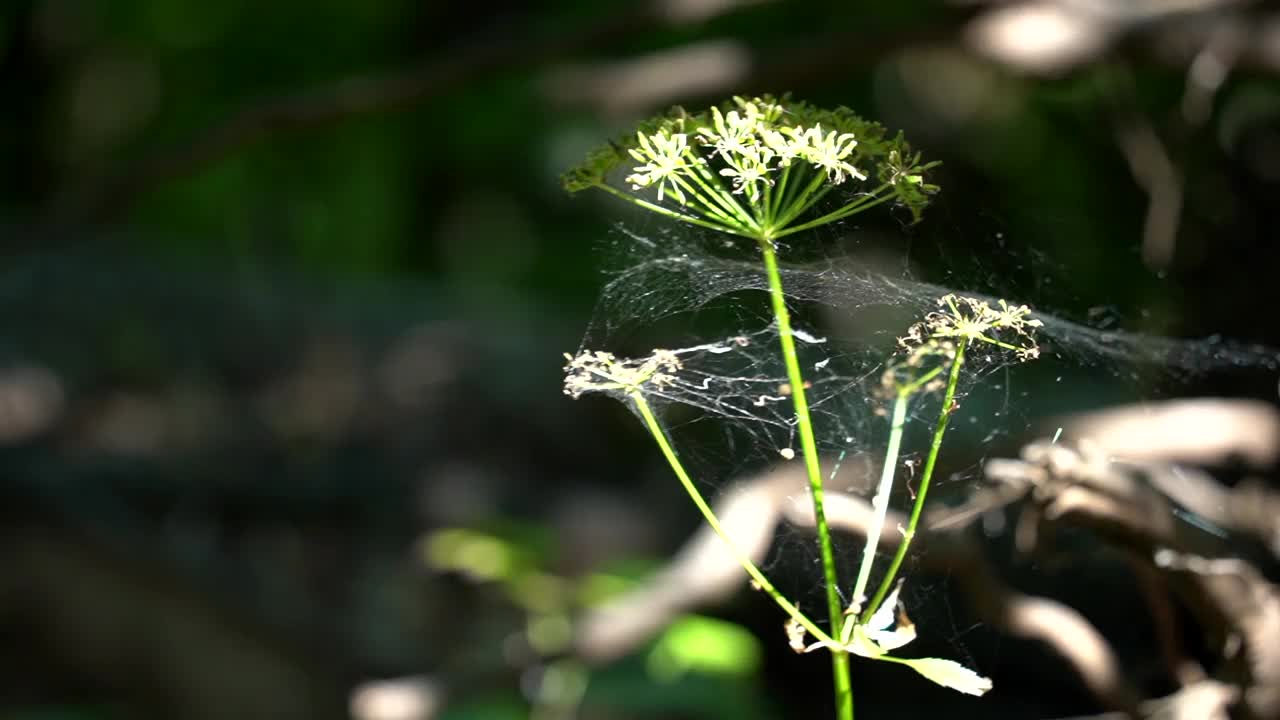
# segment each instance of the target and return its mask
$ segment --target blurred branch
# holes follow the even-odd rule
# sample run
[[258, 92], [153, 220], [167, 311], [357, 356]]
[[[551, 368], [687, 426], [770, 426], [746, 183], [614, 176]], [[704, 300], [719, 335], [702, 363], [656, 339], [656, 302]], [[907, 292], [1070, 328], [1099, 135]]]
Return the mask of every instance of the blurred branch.
[[[589, 662], [602, 663], [618, 658], [648, 640], [680, 614], [700, 606], [722, 601], [740, 589], [746, 578], [745, 571], [723, 541], [706, 524], [700, 527], [662, 570], [639, 587], [586, 614], [577, 625], [575, 643], [576, 652]], [[805, 495], [808, 481], [803, 469], [792, 463], [746, 481], [716, 501], [713, 507], [724, 531], [753, 562], [762, 562], [773, 541], [775, 528], [782, 517], [813, 527], [812, 506]], [[865, 502], [833, 492], [827, 509], [831, 515], [855, 515]], [[842, 481], [869, 486], [871, 476], [850, 476], [848, 470]]]
[[[1253, 39], [1241, 14], [1233, 13], [1198, 23], [1183, 22], [1206, 28], [1202, 46], [1188, 60], [1180, 118], [1171, 123], [1171, 142], [1162, 141], [1153, 125], [1139, 113], [1125, 108], [1116, 121], [1116, 142], [1125, 157], [1135, 181], [1147, 194], [1149, 199], [1143, 230], [1143, 259], [1147, 266], [1156, 270], [1166, 269], [1173, 263], [1184, 200], [1184, 175], [1167, 147], [1180, 147], [1210, 119], [1216, 94]], [[1130, 106], [1135, 105], [1133, 82], [1125, 74], [1124, 91]]]
[[[1081, 450], [1043, 440], [1025, 447], [1019, 460], [988, 460], [985, 473], [994, 486], [975, 493], [967, 504], [932, 511], [919, 538], [920, 564], [957, 580], [978, 618], [1010, 634], [1043, 642], [1071, 664], [1090, 691], [1120, 718], [1226, 719], [1234, 709], [1251, 718], [1277, 717], [1280, 707], [1280, 592], [1255, 565], [1280, 561], [1280, 495], [1252, 484], [1228, 490], [1203, 472], [1170, 463], [1160, 449], [1182, 450], [1175, 444], [1158, 442], [1218, 420], [1233, 428], [1259, 424], [1267, 444], [1280, 419], [1253, 404], [1204, 400], [1147, 409], [1125, 408], [1067, 423], [1073, 436], [1081, 438]], [[1102, 633], [1078, 611], [1054, 599], [1023, 594], [1005, 583], [968, 530], [984, 514], [1018, 508], [1018, 548], [1028, 554], [1044, 550], [1058, 525], [1089, 530], [1136, 565], [1157, 623], [1172, 610], [1165, 588], [1172, 589], [1195, 615], [1210, 647], [1220, 651], [1212, 677], [1188, 663], [1175, 647], [1164, 647], [1165, 664], [1181, 689], [1166, 697], [1144, 701]], [[746, 579], [744, 574], [707, 528], [702, 528], [653, 580], [601, 608], [591, 610], [578, 626], [577, 651], [598, 663], [630, 651], [682, 611], [723, 598]], [[732, 533], [754, 558], [765, 554], [778, 521], [812, 527], [812, 513], [795, 500], [803, 480], [792, 466], [746, 481], [717, 505]], [[872, 514], [869, 502], [852, 495], [829, 491], [827, 510], [832, 527], [862, 535], [869, 530]], [[1153, 440], [1140, 462], [1117, 462], [1086, 438], [1117, 434], [1119, 445], [1132, 448], [1138, 435], [1129, 426], [1139, 415], [1149, 427], [1143, 436]], [[1206, 436], [1195, 450], [1201, 458], [1238, 457], [1243, 447], [1255, 452], [1260, 440], [1223, 433]], [[1270, 551], [1249, 559], [1230, 535], [1234, 531], [1262, 541]], [[892, 531], [880, 539], [890, 549], [902, 540]], [[888, 526], [903, 524], [897, 513], [887, 520]]]
[[1209, 29], [1201, 49], [1190, 62], [1185, 83], [1186, 88], [1182, 103], [1183, 118], [1189, 127], [1202, 127], [1208, 120], [1211, 113], [1214, 99], [1235, 65], [1248, 48], [1252, 34], [1239, 16], [1231, 16], [1217, 23]]
[[843, 73], [856, 64], [875, 64], [905, 48], [953, 43], [956, 29], [966, 16], [955, 15], [895, 32], [856, 31], [852, 32], [828, 32], [809, 36], [783, 52], [764, 53], [751, 50], [745, 43], [729, 40], [709, 40], [616, 61], [571, 64], [551, 69], [545, 81], [545, 90], [554, 102], [588, 106], [605, 115], [624, 116], [671, 104], [677, 100], [704, 97], [716, 102], [730, 92], [763, 92], [776, 93], [816, 84], [828, 75]]
[[[1280, 13], [1252, 11], [1263, 4], [1250, 0], [1143, 0], [1121, 3], [1108, 3], [1091, 0], [1032, 0], [1000, 4], [973, 20], [964, 32], [971, 49], [1018, 72], [1052, 77], [1130, 50], [1172, 65], [1188, 67], [1181, 111], [1183, 126], [1175, 129], [1171, 144], [1176, 148], [1189, 132], [1202, 127], [1212, 114], [1213, 99], [1231, 71], [1238, 66], [1254, 66], [1269, 72], [1280, 72]], [[1128, 112], [1116, 129], [1117, 142], [1135, 179], [1150, 197], [1143, 232], [1143, 260], [1152, 269], [1165, 269], [1173, 263], [1184, 198], [1183, 174], [1150, 123]]]
[[[1007, 586], [985, 558], [980, 548], [963, 534], [967, 526], [950, 522], [953, 510], [930, 515], [928, 531], [917, 541], [922, 549], [920, 563], [959, 580], [981, 619], [1013, 635], [1045, 642], [1075, 667], [1088, 687], [1109, 707], [1129, 711], [1138, 708], [1139, 695], [1127, 682], [1114, 655], [1100, 633], [1077, 611], [1052, 599], [1025, 595]], [[605, 662], [633, 650], [681, 613], [705, 603], [719, 601], [744, 582], [746, 576], [715, 535], [705, 527], [696, 532], [668, 566], [641, 587], [587, 614], [579, 624], [576, 645], [578, 652], [593, 662]], [[786, 466], [746, 482], [717, 505], [717, 512], [736, 528], [730, 534], [754, 557], [763, 557], [771, 542], [775, 525], [782, 518], [801, 527], [813, 527], [813, 512], [803, 497], [804, 477], [795, 467]], [[859, 534], [867, 533], [874, 514], [866, 499], [829, 490], [826, 510], [833, 528]], [[887, 551], [897, 546], [902, 536], [888, 531], [880, 540]], [[896, 512], [886, 518], [887, 527], [903, 526], [907, 520]]]
[[1255, 469], [1267, 468], [1280, 462], [1280, 420], [1271, 404], [1262, 401], [1213, 398], [1193, 398], [1143, 406], [1125, 406], [1076, 415], [1062, 421], [1065, 438], [1086, 442], [1109, 455], [1129, 460], [1146, 461], [1160, 460], [1201, 465], [1220, 465], [1232, 462], [1242, 462]]
[[1182, 66], [1190, 62], [1221, 33], [1222, 26], [1249, 28], [1235, 43], [1237, 58], [1243, 63], [1256, 65], [1274, 71], [1280, 68], [1277, 31], [1273, 26], [1280, 18], [1273, 14], [1252, 16], [1251, 7], [1264, 5], [1256, 0], [1142, 0], [1120, 3], [1091, 0], [1029, 0], [1022, 2], [1000, 2], [978, 16], [965, 30], [966, 41], [974, 51], [1015, 70], [1031, 74], [1059, 75], [1109, 55], [1121, 42], [1147, 49], [1168, 62]]
[[1148, 194], [1147, 212], [1144, 220], [1142, 254], [1144, 262], [1153, 269], [1167, 268], [1173, 260], [1183, 203], [1183, 183], [1182, 174], [1169, 156], [1151, 124], [1137, 116], [1116, 128], [1116, 141], [1126, 159], [1134, 179]]
[[[1186, 686], [1173, 696], [1143, 704], [1140, 717], [1227, 718], [1233, 709], [1243, 713], [1239, 717], [1266, 718], [1280, 715], [1280, 648], [1274, 640], [1280, 636], [1280, 592], [1247, 557], [1235, 554], [1239, 546], [1223, 530], [1204, 523], [1200, 512], [1219, 515], [1218, 509], [1200, 504], [1183, 507], [1159, 488], [1166, 483], [1160, 476], [1171, 476], [1183, 485], [1181, 501], [1210, 497], [1218, 484], [1206, 475], [1165, 464], [1116, 464], [1095, 451], [1039, 442], [1024, 448], [1021, 460], [1000, 460], [987, 463], [987, 474], [994, 482], [1025, 487], [1030, 504], [1023, 511], [1036, 514], [1043, 528], [1064, 525], [1087, 528], [1159, 573], [1195, 615], [1210, 647], [1219, 653], [1212, 678]], [[1267, 529], [1258, 529], [1262, 540], [1273, 539], [1277, 523], [1274, 514]], [[1274, 493], [1267, 493], [1270, 506], [1280, 501]], [[1273, 546], [1270, 562], [1277, 560]], [[1199, 485], [1200, 492], [1187, 491]]]
[[959, 580], [962, 591], [967, 595], [978, 618], [1011, 635], [1044, 643], [1073, 667], [1085, 685], [1105, 707], [1133, 714], [1138, 707], [1140, 695], [1130, 682], [1106, 639], [1080, 612], [1054, 599], [1024, 594], [1007, 585], [971, 538], [957, 530], [946, 532], [930, 532], [926, 537], [928, 544], [923, 559], [926, 565]]

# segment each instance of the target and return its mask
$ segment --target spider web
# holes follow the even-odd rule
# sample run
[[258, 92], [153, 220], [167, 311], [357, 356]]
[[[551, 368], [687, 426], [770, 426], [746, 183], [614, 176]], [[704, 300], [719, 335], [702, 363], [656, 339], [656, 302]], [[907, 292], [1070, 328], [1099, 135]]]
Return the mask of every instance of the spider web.
[[[767, 302], [767, 279], [751, 242], [654, 225], [641, 232], [619, 225], [613, 238], [620, 263], [605, 286], [581, 348], [643, 358], [654, 348], [670, 349], [681, 365], [664, 383], [644, 385], [644, 392], [685, 465], [710, 499], [735, 480], [784, 463], [802, 463], [790, 385], [781, 359], [779, 335]], [[1280, 357], [1274, 350], [1211, 339], [1183, 340], [1092, 327], [1035, 307], [1035, 298], [1007, 297], [1011, 303], [1027, 303], [1043, 326], [1037, 332], [1041, 358], [1020, 365], [1010, 353], [972, 344], [957, 391], [958, 403], [933, 481], [930, 503], [958, 500], [980, 480], [982, 460], [991, 452], [1016, 452], [1008, 442], [1029, 440], [1049, 417], [1093, 405], [1140, 401], [1179, 392], [1197, 378], [1224, 372], [1247, 374], [1260, 392], [1274, 393]], [[794, 335], [828, 490], [869, 497], [879, 473], [889, 428], [882, 378], [887, 363], [899, 358], [897, 339], [950, 293], [996, 302], [1000, 287], [974, 292], [878, 272], [852, 258], [819, 258], [781, 268], [782, 284], [793, 314]], [[822, 575], [812, 529], [782, 527], [765, 567], [785, 592], [816, 618], [824, 615]], [[890, 507], [908, 509], [941, 402], [940, 392], [919, 395], [910, 406]], [[841, 581], [851, 585], [863, 544], [862, 537], [835, 537]], [[939, 586], [922, 584], [903, 593], [913, 614]], [[944, 602], [953, 645], [968, 659], [962, 639], [973, 627], [958, 628]], [[804, 251], [783, 246], [778, 251], [784, 261]], [[873, 586], [887, 563], [880, 557], [873, 575]]]

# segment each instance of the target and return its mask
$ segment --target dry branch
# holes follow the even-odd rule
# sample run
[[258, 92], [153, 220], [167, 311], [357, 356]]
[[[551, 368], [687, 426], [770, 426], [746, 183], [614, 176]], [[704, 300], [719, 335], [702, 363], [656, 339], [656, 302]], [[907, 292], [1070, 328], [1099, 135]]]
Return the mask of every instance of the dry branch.
[[[1110, 433], [1140, 461], [1118, 462], [1085, 441], [1080, 449], [1043, 441], [1028, 445], [1018, 460], [990, 460], [985, 471], [993, 486], [975, 492], [967, 504], [930, 513], [917, 543], [922, 567], [947, 573], [958, 582], [978, 618], [1004, 632], [1043, 643], [1068, 662], [1102, 705], [1117, 714], [1109, 717], [1261, 720], [1280, 717], [1280, 592], [1257, 565], [1279, 562], [1280, 496], [1256, 484], [1227, 489], [1203, 471], [1162, 460], [1158, 442], [1144, 448], [1134, 445], [1131, 424], [1138, 415], [1150, 426], [1143, 438], [1178, 437], [1184, 422], [1203, 428], [1207, 418], [1263, 433], [1204, 433], [1192, 452], [1202, 459], [1252, 455], [1255, 460], [1275, 449], [1263, 441], [1280, 421], [1262, 406], [1224, 401], [1192, 401], [1085, 416], [1067, 426], [1074, 435], [1106, 439]], [[1165, 647], [1166, 665], [1181, 689], [1166, 697], [1144, 700], [1102, 633], [1075, 609], [1056, 600], [1024, 594], [1002, 580], [969, 527], [987, 512], [1020, 511], [1021, 550], [1040, 553], [1060, 527], [1086, 528], [1136, 565], [1159, 628], [1174, 598], [1192, 610], [1209, 643], [1220, 655], [1207, 672], [1189, 666], [1177, 647]], [[579, 626], [578, 647], [583, 654], [600, 662], [630, 651], [678, 613], [723, 598], [746, 579], [728, 552], [715, 550], [716, 537], [704, 527], [655, 580], [612, 604], [590, 613]], [[799, 473], [789, 467], [746, 481], [719, 505], [752, 558], [763, 557], [776, 524], [783, 519], [795, 525], [811, 526]], [[855, 496], [828, 491], [827, 516], [834, 527], [854, 533], [866, 533], [873, 517], [869, 503]], [[1272, 551], [1266, 557], [1248, 557], [1232, 533], [1258, 540]], [[901, 541], [900, 535], [886, 532], [881, 542], [891, 548]], [[894, 513], [886, 522], [890, 528], [905, 521]], [[1166, 447], [1175, 455], [1187, 447]]]

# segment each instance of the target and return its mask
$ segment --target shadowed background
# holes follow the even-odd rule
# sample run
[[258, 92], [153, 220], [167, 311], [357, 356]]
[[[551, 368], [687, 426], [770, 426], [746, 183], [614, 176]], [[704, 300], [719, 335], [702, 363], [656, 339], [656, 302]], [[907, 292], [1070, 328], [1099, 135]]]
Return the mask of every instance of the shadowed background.
[[[942, 196], [916, 228], [889, 214], [858, 229], [857, 245], [924, 280], [979, 290], [994, 284], [1097, 327], [1280, 345], [1273, 300], [1280, 165], [1280, 18], [1259, 2], [1127, 3], [1122, 11], [1076, 2], [837, 3], [682, 0], [636, 3], [221, 2], [18, 0], [0, 8], [0, 619], [0, 718], [524, 717], [540, 664], [513, 639], [529, 619], [528, 594], [501, 592], [500, 571], [480, 583], [430, 568], [430, 536], [441, 528], [486, 528], [548, 579], [641, 571], [672, 552], [697, 520], [631, 416], [616, 405], [561, 396], [561, 352], [576, 350], [602, 284], [616, 222], [636, 215], [604, 195], [567, 197], [557, 178], [591, 147], [670, 104], [700, 105], [743, 93], [790, 91], [815, 104], [843, 104], [899, 130], [941, 167]], [[582, 717], [803, 717], [826, 713], [826, 662], [790, 656], [769, 603], [749, 593], [709, 612], [753, 631], [763, 656], [662, 684], [640, 653], [600, 671]], [[978, 646], [1002, 696], [948, 710], [977, 717], [1055, 716], [1095, 709], [1056, 661], [1021, 644]], [[865, 662], [854, 671], [860, 711], [926, 717], [953, 698]], [[1179, 393], [1276, 394], [1221, 379]]]

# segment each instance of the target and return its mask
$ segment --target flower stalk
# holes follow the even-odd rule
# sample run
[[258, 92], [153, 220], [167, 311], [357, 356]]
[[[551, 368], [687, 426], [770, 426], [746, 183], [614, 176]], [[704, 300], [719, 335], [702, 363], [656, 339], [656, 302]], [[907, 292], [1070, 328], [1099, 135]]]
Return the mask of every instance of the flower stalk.
[[[947, 385], [940, 413], [932, 438], [929, 451], [909, 520], [889, 568], [878, 589], [864, 612], [863, 622], [869, 622], [874, 609], [878, 608], [888, 592], [905, 557], [918, 526], [943, 438], [955, 409], [954, 397], [964, 359], [964, 355], [969, 339], [961, 338], [952, 361]], [[891, 468], [885, 468], [891, 479]], [[887, 496], [884, 503], [887, 507]]]
[[[939, 311], [929, 313], [924, 320], [912, 326], [898, 343], [908, 352], [905, 360], [889, 366], [882, 381], [883, 388], [895, 396], [889, 443], [881, 478], [873, 503], [875, 518], [868, 536], [853, 595], [853, 614], [861, 613], [859, 622], [865, 626], [881, 609], [916, 534], [945, 434], [957, 406], [955, 398], [966, 355], [973, 344], [983, 344], [1013, 353], [1016, 360], [1023, 361], [1038, 357], [1038, 348], [1033, 333], [1043, 322], [1033, 318], [1027, 306], [1011, 306], [1001, 299], [995, 308], [985, 300], [948, 294], [938, 299]], [[936, 388], [944, 370], [947, 377], [943, 399], [909, 520], [887, 571], [870, 602], [862, 604], [864, 590], [888, 510], [888, 500], [897, 466], [897, 452], [904, 425], [907, 404], [913, 395]]]
[[647, 384], [660, 388], [674, 381], [674, 374], [681, 369], [681, 363], [674, 352], [658, 350], [642, 360], [622, 360], [607, 352], [587, 351], [575, 356], [567, 355], [565, 393], [575, 397], [587, 392], [621, 392], [628, 398], [680, 482], [711, 528], [730, 550], [734, 557], [756, 584], [778, 604], [792, 621], [820, 640], [832, 641], [831, 637], [781, 594], [758, 567], [723, 528], [713, 510], [692, 480], [653, 412], [644, 394]]
[[[815, 438], [801, 371], [775, 252], [771, 241], [761, 241], [761, 249], [769, 285], [769, 293], [779, 334], [782, 354], [787, 371], [810, 492], [823, 570], [830, 626], [833, 631], [840, 625], [843, 613], [833, 545], [825, 513], [824, 490]], [[832, 664], [834, 690], [839, 719], [853, 720], [852, 691], [849, 675], [847, 656], [841, 653], [832, 653]]]

